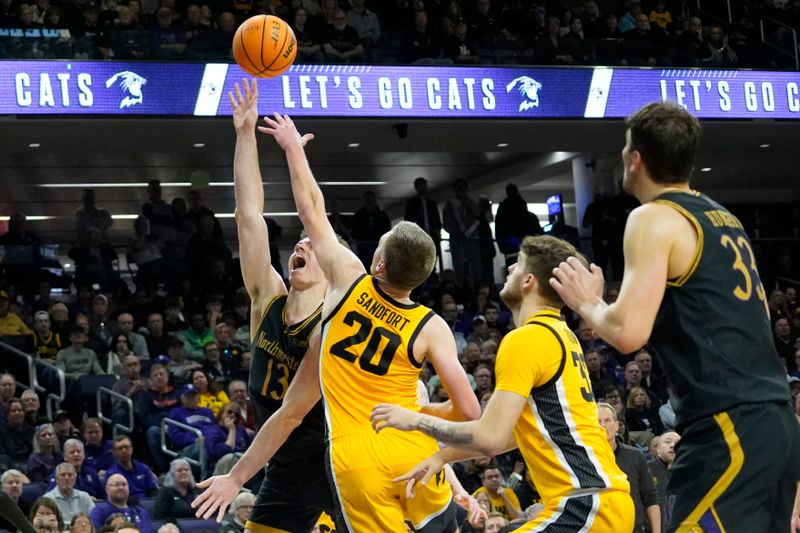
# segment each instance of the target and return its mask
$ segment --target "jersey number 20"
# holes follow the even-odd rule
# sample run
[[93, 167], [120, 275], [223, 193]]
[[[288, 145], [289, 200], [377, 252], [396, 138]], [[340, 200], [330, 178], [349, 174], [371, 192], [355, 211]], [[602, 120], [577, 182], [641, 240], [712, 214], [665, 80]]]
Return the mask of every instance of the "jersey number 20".
[[[395, 333], [382, 327], [373, 327], [371, 319], [355, 311], [350, 311], [344, 318], [344, 323], [350, 327], [358, 323], [359, 328], [355, 333], [333, 344], [330, 349], [331, 354], [353, 363], [358, 359], [360, 367], [365, 371], [377, 375], [382, 376], [387, 373], [396, 351], [401, 343], [401, 338]], [[350, 351], [351, 347], [362, 343], [369, 338], [366, 346], [360, 356]], [[372, 360], [381, 347], [383, 339], [387, 340], [380, 353], [380, 357], [376, 365]]]

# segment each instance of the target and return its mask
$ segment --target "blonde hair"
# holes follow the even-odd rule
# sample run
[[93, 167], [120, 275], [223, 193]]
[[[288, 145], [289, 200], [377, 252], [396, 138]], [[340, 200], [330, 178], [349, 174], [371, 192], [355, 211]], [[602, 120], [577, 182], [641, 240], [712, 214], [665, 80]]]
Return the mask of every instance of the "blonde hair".
[[588, 267], [588, 261], [573, 245], [564, 240], [548, 235], [525, 237], [519, 251], [525, 255], [524, 264], [519, 263], [517, 268], [522, 267], [524, 272], [533, 274], [539, 281], [539, 295], [546, 300], [559, 306], [563, 306], [563, 301], [549, 283], [549, 279], [552, 275], [553, 269], [570, 257], [576, 257], [584, 266]]
[[415, 223], [404, 221], [399, 223], [386, 235], [381, 247], [381, 253], [386, 266], [387, 280], [391, 285], [404, 290], [412, 290], [426, 280], [432, 271], [436, 261], [436, 251], [434, 243], [430, 236]]

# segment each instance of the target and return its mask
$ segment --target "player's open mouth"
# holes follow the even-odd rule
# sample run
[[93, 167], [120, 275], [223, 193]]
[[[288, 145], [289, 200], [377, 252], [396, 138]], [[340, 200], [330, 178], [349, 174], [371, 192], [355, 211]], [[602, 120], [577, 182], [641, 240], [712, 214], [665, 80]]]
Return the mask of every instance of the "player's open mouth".
[[306, 265], [306, 259], [303, 257], [299, 255], [295, 255], [292, 260], [292, 271], [296, 271], [301, 269], [305, 267]]

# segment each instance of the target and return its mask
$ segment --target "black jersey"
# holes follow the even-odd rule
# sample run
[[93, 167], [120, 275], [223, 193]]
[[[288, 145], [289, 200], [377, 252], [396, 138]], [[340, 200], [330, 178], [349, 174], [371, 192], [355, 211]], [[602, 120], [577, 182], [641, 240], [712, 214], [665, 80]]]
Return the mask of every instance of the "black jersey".
[[[269, 303], [253, 338], [248, 388], [250, 398], [254, 405], [257, 425], [259, 429], [273, 413], [278, 410], [307, 350], [309, 337], [319, 323], [321, 315], [321, 305], [306, 319], [295, 325], [286, 325], [284, 311], [288, 296], [284, 295], [275, 298]], [[318, 402], [306, 416], [275, 455], [273, 461], [293, 461], [324, 454], [324, 414], [321, 402]]]
[[695, 228], [698, 236], [698, 248], [690, 268], [679, 277], [668, 281], [666, 291], [650, 338], [674, 393], [676, 402], [675, 410], [678, 427], [682, 428], [688, 423], [741, 404], [760, 402], [786, 402], [790, 399], [785, 373], [780, 365], [773, 341], [764, 290], [757, 269], [753, 249], [745, 232], [737, 218], [719, 204], [702, 194], [673, 192], [659, 195], [655, 202], [671, 207], [687, 218]]

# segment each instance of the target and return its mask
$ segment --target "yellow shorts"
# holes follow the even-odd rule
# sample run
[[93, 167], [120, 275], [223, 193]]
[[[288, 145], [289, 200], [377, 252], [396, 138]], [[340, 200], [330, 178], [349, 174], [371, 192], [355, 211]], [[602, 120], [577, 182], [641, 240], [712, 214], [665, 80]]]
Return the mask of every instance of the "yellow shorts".
[[629, 493], [617, 490], [590, 495], [569, 497], [552, 500], [545, 503], [545, 509], [533, 520], [520, 527], [517, 531], [521, 533], [533, 533], [562, 530], [577, 531], [588, 531], [594, 533], [631, 533], [634, 527], [635, 519], [635, 511], [633, 502]]
[[345, 435], [332, 439], [329, 445], [328, 463], [334, 488], [334, 494], [345, 526], [353, 533], [394, 533], [406, 531], [405, 519], [418, 529], [436, 519], [445, 516], [452, 502], [452, 491], [442, 472], [432, 477], [426, 485], [415, 487], [415, 498], [407, 499], [405, 495], [405, 483], [392, 483], [393, 479], [406, 473], [423, 460], [432, 455], [438, 450], [438, 444], [432, 439], [419, 433], [387, 429], [376, 435], [372, 430]]

